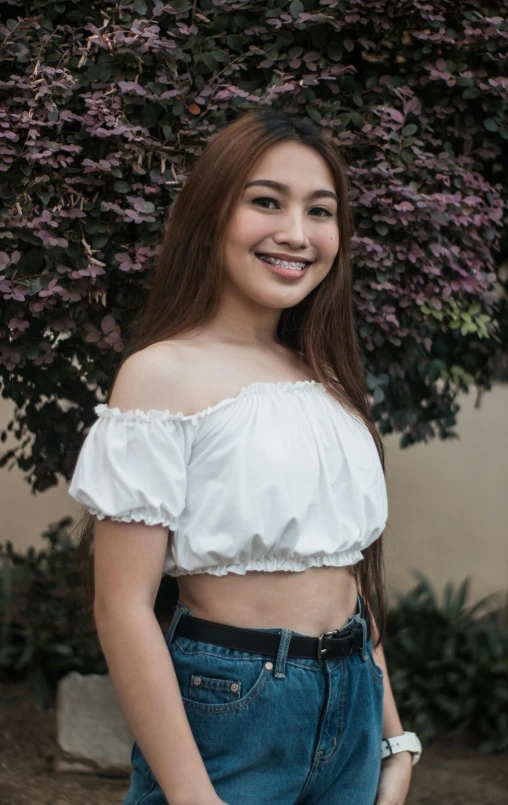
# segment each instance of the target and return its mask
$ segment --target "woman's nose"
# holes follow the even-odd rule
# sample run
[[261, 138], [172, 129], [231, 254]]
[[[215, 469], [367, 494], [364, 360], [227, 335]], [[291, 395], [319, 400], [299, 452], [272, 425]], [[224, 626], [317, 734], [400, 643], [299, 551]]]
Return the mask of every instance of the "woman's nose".
[[278, 235], [273, 239], [277, 242], [283, 242], [288, 243], [295, 247], [304, 248], [308, 243], [308, 236], [306, 233], [306, 229], [304, 217], [298, 213], [286, 216], [281, 224]]

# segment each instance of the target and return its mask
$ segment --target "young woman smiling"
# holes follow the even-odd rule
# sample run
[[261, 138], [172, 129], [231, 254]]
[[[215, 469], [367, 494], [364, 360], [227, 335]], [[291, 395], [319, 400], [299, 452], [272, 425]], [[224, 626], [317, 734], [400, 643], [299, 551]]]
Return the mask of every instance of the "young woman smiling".
[[[80, 547], [93, 582], [93, 614], [117, 696], [133, 735], [131, 784], [124, 805], [269, 805], [403, 805], [420, 748], [415, 734], [403, 732], [390, 685], [381, 643], [385, 614], [381, 537], [388, 517], [382, 443], [373, 422], [354, 319], [350, 258], [351, 216], [346, 168], [336, 149], [307, 121], [277, 109], [261, 108], [247, 112], [223, 130], [204, 148], [169, 212], [151, 288], [128, 351], [115, 376], [107, 403], [95, 406], [96, 419], [82, 446], [69, 491], [86, 509]], [[164, 573], [178, 582], [178, 597], [169, 629], [162, 634], [153, 606]]]

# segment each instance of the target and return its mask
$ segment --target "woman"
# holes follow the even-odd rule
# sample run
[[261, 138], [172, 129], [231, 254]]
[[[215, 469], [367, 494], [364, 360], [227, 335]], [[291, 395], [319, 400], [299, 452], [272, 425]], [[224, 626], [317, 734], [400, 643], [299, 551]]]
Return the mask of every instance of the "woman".
[[[82, 447], [69, 492], [88, 509], [81, 547], [94, 565], [94, 617], [118, 699], [135, 739], [131, 760], [134, 769], [125, 805], [205, 805], [224, 802], [230, 805], [332, 805], [404, 805], [415, 748], [403, 735], [380, 643], [384, 627], [381, 539], [387, 516], [383, 447], [372, 419], [354, 321], [349, 246], [351, 223], [346, 168], [340, 156], [309, 122], [276, 109], [262, 108], [247, 112], [221, 131], [200, 155], [169, 213], [152, 286], [128, 354], [117, 372], [107, 403], [96, 406], [97, 418]], [[153, 613], [162, 574], [178, 579], [179, 598], [165, 638]], [[391, 756], [381, 764], [381, 739], [394, 737]], [[374, 599], [378, 608], [377, 629], [371, 613]]]

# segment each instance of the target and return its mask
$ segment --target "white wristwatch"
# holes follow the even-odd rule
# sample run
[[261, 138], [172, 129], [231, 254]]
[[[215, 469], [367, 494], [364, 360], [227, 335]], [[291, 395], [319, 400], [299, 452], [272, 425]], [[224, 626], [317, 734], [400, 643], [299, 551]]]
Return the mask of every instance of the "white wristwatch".
[[381, 743], [381, 760], [387, 758], [396, 753], [404, 751], [409, 751], [412, 756], [412, 765], [415, 765], [420, 759], [422, 752], [422, 748], [421, 743], [416, 734], [412, 732], [405, 731], [402, 735], [389, 738], [384, 738]]

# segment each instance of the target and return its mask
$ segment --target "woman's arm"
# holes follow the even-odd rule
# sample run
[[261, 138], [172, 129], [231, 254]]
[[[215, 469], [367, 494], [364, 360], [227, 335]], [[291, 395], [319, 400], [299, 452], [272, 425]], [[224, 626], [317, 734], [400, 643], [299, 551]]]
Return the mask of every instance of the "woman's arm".
[[[382, 765], [376, 805], [404, 805], [409, 789], [412, 773], [412, 758], [409, 752], [403, 751], [383, 760]], [[403, 734], [403, 728], [396, 705], [390, 681], [382, 644], [372, 650], [375, 663], [384, 671], [383, 719], [382, 738], [389, 738]], [[378, 632], [374, 617], [370, 611], [373, 644], [377, 641]], [[381, 752], [381, 745], [378, 750]]]
[[[222, 801], [215, 793], [189, 724], [170, 653], [153, 609], [162, 576], [168, 538], [168, 527], [143, 523], [115, 521], [108, 519], [96, 520], [94, 542], [95, 616], [99, 638], [119, 703], [132, 733], [168, 801], [173, 805], [206, 805]], [[127, 410], [171, 409], [175, 411], [186, 410], [189, 370], [176, 348], [146, 348], [129, 357], [120, 369], [109, 402], [109, 406]]]
[[160, 626], [154, 614], [153, 607], [165, 553], [168, 532], [166, 528], [135, 523], [121, 523], [105, 519], [96, 522], [95, 545], [96, 602], [94, 609], [98, 635], [120, 706], [132, 733], [156, 778], [167, 800], [174, 805], [202, 805], [220, 802], [212, 785], [188, 722], [173, 664]]

